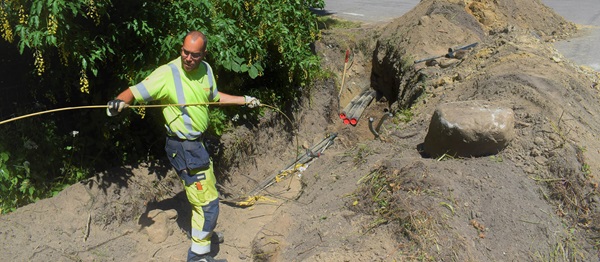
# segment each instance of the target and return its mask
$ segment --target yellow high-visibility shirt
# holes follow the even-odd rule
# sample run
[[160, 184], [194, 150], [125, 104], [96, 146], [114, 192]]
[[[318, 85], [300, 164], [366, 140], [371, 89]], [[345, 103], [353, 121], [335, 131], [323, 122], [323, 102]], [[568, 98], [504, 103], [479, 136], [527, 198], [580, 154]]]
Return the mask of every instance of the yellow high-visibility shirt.
[[[163, 104], [191, 104], [198, 103], [217, 102], [220, 98], [218, 92], [216, 83], [210, 66], [207, 62], [202, 61], [197, 69], [188, 73], [182, 67], [182, 63], [181, 58], [177, 58], [166, 64], [159, 67], [154, 71], [143, 81], [130, 88], [137, 102], [148, 102], [158, 100]], [[163, 114], [166, 122], [165, 126], [169, 135], [176, 136], [182, 139], [187, 139], [192, 140], [198, 138], [208, 127], [208, 105], [200, 105], [196, 106], [168, 106], [163, 109]]]

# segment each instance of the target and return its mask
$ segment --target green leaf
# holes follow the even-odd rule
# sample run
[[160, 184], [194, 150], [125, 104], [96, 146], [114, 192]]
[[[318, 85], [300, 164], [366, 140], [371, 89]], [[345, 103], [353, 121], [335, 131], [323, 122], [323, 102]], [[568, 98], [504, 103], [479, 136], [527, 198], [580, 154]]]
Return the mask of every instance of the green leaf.
[[35, 16], [39, 15], [41, 13], [42, 7], [43, 2], [41, 1], [34, 1], [34, 3], [32, 7], [30, 15]]
[[236, 72], [240, 72], [240, 64], [234, 61], [235, 62], [233, 62], [231, 67], [232, 71]]
[[[3, 168], [1, 169], [0, 170], [0, 178], [3, 178], [0, 180], [7, 180], [9, 179], [9, 175], [10, 175], [7, 169]], [[4, 191], [6, 190], [1, 190]]]
[[253, 79], [254, 79], [258, 76], [258, 72], [257, 68], [253, 65], [252, 67], [251, 65], [249, 72], [249, 76]]
[[237, 64], [241, 64], [245, 62], [245, 60], [243, 58], [239, 57], [235, 57], [234, 60]]
[[225, 68], [230, 70], [232, 66], [231, 62], [228, 60], [226, 60], [222, 62], [223, 67], [225, 67]]
[[6, 152], [1, 152], [0, 155], [0, 163], [6, 162], [9, 158], [9, 154]]
[[48, 39], [47, 37], [49, 43], [53, 46], [56, 46], [57, 44], [57, 38], [55, 36], [51, 35], [52, 36], [48, 36]]

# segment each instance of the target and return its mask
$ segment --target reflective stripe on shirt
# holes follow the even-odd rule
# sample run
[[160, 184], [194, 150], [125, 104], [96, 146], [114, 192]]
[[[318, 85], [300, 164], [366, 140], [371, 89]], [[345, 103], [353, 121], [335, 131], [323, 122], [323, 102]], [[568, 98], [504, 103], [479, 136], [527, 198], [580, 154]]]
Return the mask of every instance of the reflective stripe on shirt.
[[[189, 134], [183, 134], [186, 139], [193, 140], [201, 136], [202, 132], [198, 131], [194, 131], [192, 124], [192, 120], [185, 106], [180, 106], [180, 108], [184, 122], [185, 127]], [[178, 69], [175, 65], [171, 63], [170, 65], [173, 75], [173, 77], [177, 95], [178, 104], [185, 104], [186, 102], [183, 89], [183, 85], [182, 85], [180, 73]], [[169, 132], [171, 130], [167, 127]], [[182, 138], [184, 137], [179, 137]]]
[[143, 83], [140, 82], [135, 86], [142, 96], [142, 98], [146, 101], [148, 101], [152, 100], [152, 96], [151, 96], [146, 88]]
[[213, 77], [212, 70], [210, 66], [207, 62], [203, 61], [202, 61], [206, 69], [206, 73], [207, 72], [210, 89], [209, 100], [212, 101], [213, 101], [217, 94], [213, 88]]

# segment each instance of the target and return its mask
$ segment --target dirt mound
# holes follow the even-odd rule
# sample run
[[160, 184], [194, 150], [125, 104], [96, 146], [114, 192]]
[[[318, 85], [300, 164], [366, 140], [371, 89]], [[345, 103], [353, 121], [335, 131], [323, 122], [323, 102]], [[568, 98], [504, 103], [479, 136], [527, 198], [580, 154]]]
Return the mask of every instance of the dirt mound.
[[[214, 247], [218, 257], [234, 261], [499, 261], [598, 260], [600, 201], [595, 173], [600, 167], [597, 135], [600, 131], [599, 73], [580, 68], [567, 60], [550, 45], [551, 39], [569, 36], [576, 28], [536, 0], [436, 0], [423, 0], [412, 11], [388, 24], [324, 31], [322, 40], [315, 45], [325, 68], [341, 78], [345, 49], [352, 49], [353, 59], [338, 103], [339, 81], [327, 80], [316, 83], [300, 111], [290, 116], [292, 124], [279, 112], [271, 112], [255, 129], [240, 128], [211, 147], [219, 157], [215, 164], [220, 176], [222, 196], [230, 200], [244, 197], [265, 179], [279, 173], [294, 160], [304, 145], [313, 146], [331, 133], [337, 133], [336, 142], [302, 171], [290, 172], [281, 181], [265, 189], [252, 207], [242, 208], [222, 204], [218, 230], [225, 234], [225, 243]], [[160, 165], [119, 169], [67, 188], [57, 196], [25, 207], [0, 218], [1, 260], [16, 261], [54, 260], [59, 261], [184, 261], [189, 244], [189, 207], [175, 174]], [[463, 159], [444, 156], [436, 159], [424, 158], [417, 149], [424, 140], [431, 115], [439, 103], [483, 99], [511, 108], [515, 113], [517, 138], [502, 152], [491, 157]], [[342, 125], [337, 112], [366, 86], [379, 91], [382, 100], [372, 103], [356, 126]], [[145, 229], [154, 223], [149, 214], [152, 209], [177, 210], [177, 228], [163, 243], [151, 243]], [[451, 48], [478, 42], [461, 58], [440, 57], [433, 63], [413, 63], [422, 58], [442, 56]], [[384, 112], [393, 112], [395, 116], [384, 123], [377, 140], [369, 130], [367, 118], [380, 119]]]

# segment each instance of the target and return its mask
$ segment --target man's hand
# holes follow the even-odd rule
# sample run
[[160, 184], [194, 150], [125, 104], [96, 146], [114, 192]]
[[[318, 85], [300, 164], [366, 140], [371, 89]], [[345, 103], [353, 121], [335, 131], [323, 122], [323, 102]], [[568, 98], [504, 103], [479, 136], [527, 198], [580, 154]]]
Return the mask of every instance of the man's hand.
[[127, 106], [125, 102], [124, 101], [119, 99], [114, 99], [116, 100], [112, 100], [107, 103], [107, 115], [112, 117], [117, 115]]
[[249, 96], [244, 96], [245, 100], [245, 104], [250, 108], [260, 107], [259, 106], [261, 105], [259, 100], [257, 98]]

